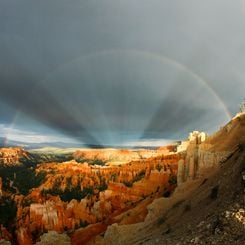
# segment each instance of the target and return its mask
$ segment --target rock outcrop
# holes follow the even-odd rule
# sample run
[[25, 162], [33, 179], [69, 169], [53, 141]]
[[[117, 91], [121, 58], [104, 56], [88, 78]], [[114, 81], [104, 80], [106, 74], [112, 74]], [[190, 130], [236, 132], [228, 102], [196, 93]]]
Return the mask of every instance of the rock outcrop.
[[[91, 165], [84, 163], [78, 163], [74, 160], [62, 163], [52, 163], [40, 164], [36, 166], [35, 171], [36, 176], [44, 175], [40, 186], [30, 189], [26, 196], [18, 194], [15, 197], [14, 201], [17, 207], [16, 220], [16, 236], [19, 244], [33, 244], [39, 237], [39, 236], [47, 231], [55, 231], [59, 233], [63, 233], [67, 231], [74, 234], [71, 241], [88, 241], [106, 229], [108, 225], [118, 222], [126, 224], [143, 221], [147, 213], [146, 206], [150, 203], [157, 197], [164, 195], [170, 195], [176, 186], [177, 164], [180, 158], [178, 154], [172, 152], [171, 154], [133, 161], [129, 163], [118, 166], [103, 166]], [[132, 209], [132, 213], [128, 212]], [[18, 176], [20, 177], [21, 171]]]
[[168, 146], [164, 147], [163, 147], [156, 149], [133, 149], [135, 150], [129, 149], [89, 149], [77, 150], [73, 155], [74, 159], [79, 161], [98, 160], [98, 159], [107, 162], [128, 162], [156, 157], [162, 155], [166, 155], [172, 151], [174, 147]]
[[21, 166], [23, 163], [23, 161], [32, 160], [33, 160], [30, 154], [24, 150], [20, 148], [0, 148], [0, 166], [10, 167], [11, 166]]
[[55, 245], [53, 244], [62, 245], [70, 245], [71, 243], [70, 238], [65, 234], [60, 234], [54, 231], [49, 231], [49, 232], [44, 234], [39, 238], [42, 239], [38, 242], [34, 244], [37, 245]]
[[231, 150], [220, 151], [219, 149], [215, 149], [213, 144], [209, 143], [207, 135], [203, 132], [193, 131], [195, 132], [190, 133], [188, 141], [184, 141], [183, 146], [180, 145], [179, 150], [182, 157], [178, 163], [178, 185], [189, 180], [197, 179], [211, 171], [216, 171], [219, 167], [219, 163], [223, 161], [231, 154]]
[[[19, 245], [44, 244], [67, 244], [71, 243], [75, 245], [84, 244], [136, 244], [145, 243], [160, 232], [164, 236], [172, 232], [179, 222], [183, 224], [182, 217], [187, 218], [186, 214], [193, 209], [198, 210], [198, 205], [202, 202], [202, 209], [206, 210], [206, 205], [210, 205], [211, 209], [215, 208], [214, 201], [222, 190], [227, 195], [231, 192], [225, 190], [225, 184], [221, 184], [220, 175], [217, 183], [210, 176], [219, 173], [221, 167], [228, 162], [242, 162], [241, 153], [244, 149], [245, 135], [245, 116], [240, 114], [218, 132], [208, 137], [205, 133], [195, 131], [189, 135], [189, 139], [178, 145], [169, 146], [154, 150], [98, 150], [82, 150], [75, 153], [74, 158], [82, 161], [71, 160], [64, 162], [52, 162], [21, 166], [23, 159], [32, 161], [32, 155], [20, 149], [2, 149], [2, 175], [0, 179], [0, 195], [9, 211], [14, 224], [8, 223], [8, 216], [4, 217], [1, 229], [0, 238], [7, 240], [16, 239]], [[121, 164], [110, 164], [102, 166], [91, 164], [90, 160], [113, 161], [121, 162]], [[238, 177], [238, 171], [235, 169], [225, 174], [230, 174], [234, 180]], [[17, 174], [11, 172], [12, 168], [5, 168], [13, 165], [12, 160], [15, 166], [20, 166]], [[243, 211], [233, 213], [237, 219], [242, 220]], [[25, 179], [27, 175], [33, 184], [27, 185]], [[69, 239], [65, 233], [70, 234], [71, 242]], [[15, 231], [11, 233], [13, 226]], [[163, 238], [158, 236], [159, 241]], [[240, 172], [244, 172], [245, 167]]]
[[105, 244], [119, 244], [123, 245], [138, 244], [235, 244], [243, 245], [245, 240], [244, 229], [245, 217], [243, 175], [245, 167], [245, 113], [235, 118], [218, 132], [212, 136], [203, 141], [192, 137], [192, 139], [186, 147], [186, 152], [181, 150], [178, 171], [178, 185], [171, 197], [155, 199], [152, 204], [148, 206], [148, 213], [144, 221], [138, 224], [126, 225], [114, 224], [108, 227], [102, 239]]

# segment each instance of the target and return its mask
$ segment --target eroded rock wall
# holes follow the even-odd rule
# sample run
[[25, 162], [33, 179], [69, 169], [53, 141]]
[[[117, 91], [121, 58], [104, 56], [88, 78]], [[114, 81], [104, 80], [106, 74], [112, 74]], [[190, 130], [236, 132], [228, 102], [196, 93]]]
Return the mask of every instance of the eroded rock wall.
[[28, 152], [27, 152], [20, 148], [0, 148], [0, 166], [18, 166], [22, 165], [21, 159], [29, 159], [31, 158]]
[[223, 161], [230, 155], [231, 151], [224, 151], [216, 150], [211, 143], [206, 143], [207, 138], [208, 139], [206, 134], [202, 132], [195, 131], [190, 134], [188, 143], [185, 141], [184, 143], [186, 150], [180, 152], [181, 158], [178, 163], [178, 184], [181, 184], [186, 181], [196, 179], [201, 177], [210, 172], [214, 171], [218, 169], [220, 165], [219, 164]]

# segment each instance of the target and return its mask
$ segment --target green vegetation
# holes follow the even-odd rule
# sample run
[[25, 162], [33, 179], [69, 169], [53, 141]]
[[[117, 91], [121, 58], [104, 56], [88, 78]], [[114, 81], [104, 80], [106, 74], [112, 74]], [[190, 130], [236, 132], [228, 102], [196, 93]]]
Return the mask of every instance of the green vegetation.
[[129, 181], [123, 181], [123, 184], [127, 187], [132, 187], [133, 185], [133, 183]]
[[23, 164], [23, 166], [27, 168], [34, 167], [38, 164], [38, 158], [37, 158], [31, 154], [29, 157], [31, 158], [24, 158], [26, 157], [20, 158], [19, 162]]
[[20, 162], [26, 167], [35, 167], [38, 163], [57, 162], [62, 162], [69, 161], [73, 159], [73, 157], [72, 153], [41, 153], [33, 152], [35, 153], [30, 153], [28, 156], [28, 158], [24, 157], [20, 159]]
[[71, 177], [67, 177], [66, 180], [66, 185], [68, 189], [70, 189], [72, 185], [72, 177], [70, 176]]
[[240, 151], [241, 151], [245, 150], [245, 142], [242, 142], [238, 144], [238, 147]]
[[64, 189], [65, 190], [60, 189], [60, 185], [56, 184], [59, 182], [56, 182], [52, 189], [44, 189], [41, 191], [41, 195], [45, 197], [49, 194], [54, 196], [58, 196], [60, 197], [62, 201], [68, 202], [72, 200], [73, 199], [80, 200], [84, 198], [89, 195], [93, 195], [93, 188], [91, 187], [85, 187], [82, 191], [79, 183], [77, 186], [76, 186]]
[[214, 186], [211, 190], [210, 197], [212, 199], [217, 199], [219, 190], [219, 185]]
[[105, 178], [100, 177], [100, 187], [99, 185], [98, 189], [100, 192], [106, 190], [108, 187], [106, 183], [106, 182]]
[[145, 177], [145, 170], [141, 170], [133, 179], [132, 181], [133, 183], [138, 181]]
[[157, 164], [156, 167], [156, 169], [160, 172], [163, 167], [164, 166], [162, 166], [159, 164]]
[[89, 223], [86, 221], [80, 220], [79, 226], [78, 224], [75, 225], [75, 229], [83, 228], [87, 226], [88, 226]]
[[168, 182], [170, 185], [176, 185], [177, 183], [177, 176], [173, 175], [170, 175]]
[[1, 224], [7, 228], [11, 227], [14, 223], [14, 222], [16, 215], [17, 210], [16, 203], [9, 197], [1, 197], [0, 200], [0, 224]]
[[60, 154], [50, 153], [32, 153], [33, 158], [39, 163], [56, 162], [60, 162], [58, 163], [69, 161], [73, 159], [73, 157], [71, 153], [64, 153]]
[[[64, 181], [62, 176], [56, 176], [56, 178], [52, 188], [50, 189], [43, 189], [40, 194], [44, 197], [48, 196], [46, 195], [58, 196], [60, 197], [62, 201], [70, 201], [73, 199], [80, 200], [86, 197], [87, 196], [93, 195], [94, 193], [94, 188], [89, 186], [87, 187], [83, 187], [83, 189], [81, 189], [81, 177], [77, 180], [77, 184], [75, 185], [72, 184], [72, 177], [70, 176], [65, 179], [66, 184], [66, 188], [65, 189], [61, 189], [61, 183]], [[102, 178], [102, 176], [99, 176], [100, 180], [100, 183], [95, 189], [98, 189], [99, 191], [103, 191], [107, 189], [107, 184], [105, 178]]]
[[89, 162], [90, 165], [96, 165], [105, 166], [105, 163], [107, 163], [101, 160], [97, 159], [96, 160], [90, 161]]
[[90, 165], [94, 165], [105, 166], [106, 163], [107, 162], [99, 159], [89, 160], [91, 159], [74, 159], [79, 163], [85, 163], [85, 162], [89, 164]]
[[145, 177], [145, 170], [141, 170], [138, 174], [137, 173], [135, 177], [134, 175], [134, 178], [130, 181], [123, 181], [122, 183], [127, 187], [132, 187], [134, 182], [140, 181], [141, 179]]
[[186, 212], [191, 210], [191, 205], [192, 204], [188, 203], [184, 206], [184, 211]]
[[22, 207], [27, 207], [31, 205], [32, 203], [36, 203], [35, 202], [32, 198], [28, 197], [26, 199], [25, 197], [23, 201], [22, 202]]
[[0, 177], [2, 177], [3, 181], [3, 189], [10, 192], [15, 193], [19, 193], [25, 195], [29, 193], [30, 189], [40, 186], [44, 181], [46, 176], [45, 172], [41, 172], [37, 174], [36, 173], [34, 168], [33, 167], [27, 168], [29, 167], [22, 166], [18, 167], [17, 166], [13, 167], [4, 167], [0, 168]]
[[158, 217], [157, 224], [158, 226], [163, 225], [161, 224], [165, 223], [165, 217], [160, 217], [159, 219]]
[[170, 191], [166, 190], [163, 194], [163, 197], [167, 198], [170, 197], [171, 194]]
[[119, 176], [115, 173], [113, 173], [110, 175], [110, 179], [112, 182], [116, 182], [116, 181], [118, 177]]

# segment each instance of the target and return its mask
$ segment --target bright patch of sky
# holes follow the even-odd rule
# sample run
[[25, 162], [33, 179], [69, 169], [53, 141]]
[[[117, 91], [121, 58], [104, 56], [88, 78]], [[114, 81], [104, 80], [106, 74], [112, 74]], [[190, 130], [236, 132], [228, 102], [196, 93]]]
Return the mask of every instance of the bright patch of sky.
[[0, 135], [1, 135], [8, 140], [17, 141], [27, 143], [45, 143], [58, 142], [71, 143], [75, 143], [75, 141], [74, 140], [63, 136], [46, 134], [44, 133], [40, 133], [23, 129], [22, 129], [15, 127], [7, 126], [9, 125], [0, 124]]

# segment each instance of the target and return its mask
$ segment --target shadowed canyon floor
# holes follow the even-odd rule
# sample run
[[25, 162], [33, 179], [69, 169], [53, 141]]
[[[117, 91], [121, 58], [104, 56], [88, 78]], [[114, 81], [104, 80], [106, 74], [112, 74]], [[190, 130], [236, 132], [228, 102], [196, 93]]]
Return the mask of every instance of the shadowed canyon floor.
[[19, 148], [0, 148], [0, 240], [0, 244], [85, 244], [244, 244], [245, 236], [244, 186], [245, 176], [245, 113], [236, 116], [216, 133], [208, 137], [205, 133], [195, 131], [189, 135], [188, 140], [158, 149], [139, 149], [135, 150], [119, 149], [96, 149], [42, 150], [28, 152]]

